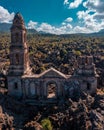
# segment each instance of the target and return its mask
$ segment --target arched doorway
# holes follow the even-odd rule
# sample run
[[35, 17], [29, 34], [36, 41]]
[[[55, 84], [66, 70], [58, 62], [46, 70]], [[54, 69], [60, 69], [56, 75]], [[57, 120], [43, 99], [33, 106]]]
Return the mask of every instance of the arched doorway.
[[48, 99], [52, 99], [57, 97], [57, 84], [54, 82], [51, 82], [47, 83], [47, 97]]

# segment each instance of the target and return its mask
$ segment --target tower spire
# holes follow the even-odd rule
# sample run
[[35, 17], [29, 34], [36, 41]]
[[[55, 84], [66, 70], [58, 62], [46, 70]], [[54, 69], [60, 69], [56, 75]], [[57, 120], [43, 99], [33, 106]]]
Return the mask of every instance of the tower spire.
[[30, 73], [29, 60], [28, 52], [28, 48], [26, 38], [26, 29], [25, 27], [23, 18], [21, 14], [20, 13], [16, 13], [14, 17], [13, 22], [11, 29], [11, 37], [10, 52], [10, 63], [9, 74], [12, 75], [10, 74], [15, 75], [21, 75]]

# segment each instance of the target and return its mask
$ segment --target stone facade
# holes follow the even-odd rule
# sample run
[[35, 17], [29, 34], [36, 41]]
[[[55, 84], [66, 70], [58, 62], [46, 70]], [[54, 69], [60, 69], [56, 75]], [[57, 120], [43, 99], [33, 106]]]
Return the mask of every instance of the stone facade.
[[78, 67], [75, 71], [73, 75], [66, 75], [60, 72], [53, 68], [51, 68], [38, 75], [34, 74], [31, 73], [31, 67], [30, 69], [29, 64], [28, 47], [26, 41], [26, 30], [22, 16], [18, 13], [17, 13], [14, 18], [12, 27], [11, 28], [11, 35], [10, 54], [10, 66], [8, 72], [7, 80], [8, 84], [8, 94], [11, 95], [18, 97], [22, 97], [25, 99], [30, 99], [34, 100], [35, 98], [42, 99], [56, 99], [63, 98], [67, 96], [73, 96], [74, 92], [78, 93], [79, 90], [91, 94], [96, 93], [97, 83], [97, 76], [94, 63], [93, 62], [93, 57], [91, 56], [83, 56], [79, 57], [79, 60]]

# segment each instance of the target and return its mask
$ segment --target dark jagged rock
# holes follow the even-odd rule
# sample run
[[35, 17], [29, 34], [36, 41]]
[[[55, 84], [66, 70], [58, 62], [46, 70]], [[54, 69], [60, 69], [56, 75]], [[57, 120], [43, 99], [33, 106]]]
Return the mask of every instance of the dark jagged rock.
[[95, 108], [99, 108], [103, 110], [104, 110], [104, 95], [96, 95], [95, 98], [94, 106]]
[[7, 113], [3, 113], [2, 108], [0, 105], [0, 130], [14, 130], [13, 125], [13, 117], [9, 116]]
[[103, 122], [104, 118], [101, 114], [102, 113], [98, 113], [96, 110], [92, 110], [90, 113], [90, 119], [92, 123], [92, 129], [95, 130], [104, 130], [104, 120]]
[[[27, 130], [32, 130], [36, 129], [42, 130], [42, 126], [40, 125], [41, 121], [47, 118], [51, 121], [53, 128], [53, 130], [103, 130], [104, 128], [104, 102], [103, 104], [104, 99], [104, 95], [95, 95], [95, 97], [93, 97], [87, 94], [83, 94], [83, 97], [80, 97], [78, 101], [74, 101], [71, 99], [64, 99], [57, 103], [52, 105], [48, 104], [44, 106], [32, 106], [28, 104], [26, 104], [19, 99], [14, 99], [11, 97], [7, 95], [2, 95], [1, 93], [0, 98], [0, 105], [2, 106], [3, 110], [0, 108], [0, 127], [5, 129], [10, 127], [10, 130], [13, 130], [13, 125], [16, 129]], [[8, 115], [12, 115], [13, 117], [13, 118], [10, 116]], [[14, 117], [14, 121], [13, 120]]]
[[38, 123], [36, 121], [32, 121], [28, 123], [24, 126], [23, 130], [43, 130], [42, 126]]

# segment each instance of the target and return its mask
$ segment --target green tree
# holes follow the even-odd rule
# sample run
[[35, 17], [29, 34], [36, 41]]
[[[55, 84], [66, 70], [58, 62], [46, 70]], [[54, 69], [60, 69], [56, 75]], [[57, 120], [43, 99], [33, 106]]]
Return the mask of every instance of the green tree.
[[74, 51], [74, 54], [78, 56], [82, 55], [81, 54], [81, 52], [77, 50], [78, 51]]
[[41, 122], [41, 124], [44, 130], [52, 130], [52, 126], [51, 122], [47, 117], [45, 120], [44, 118]]

